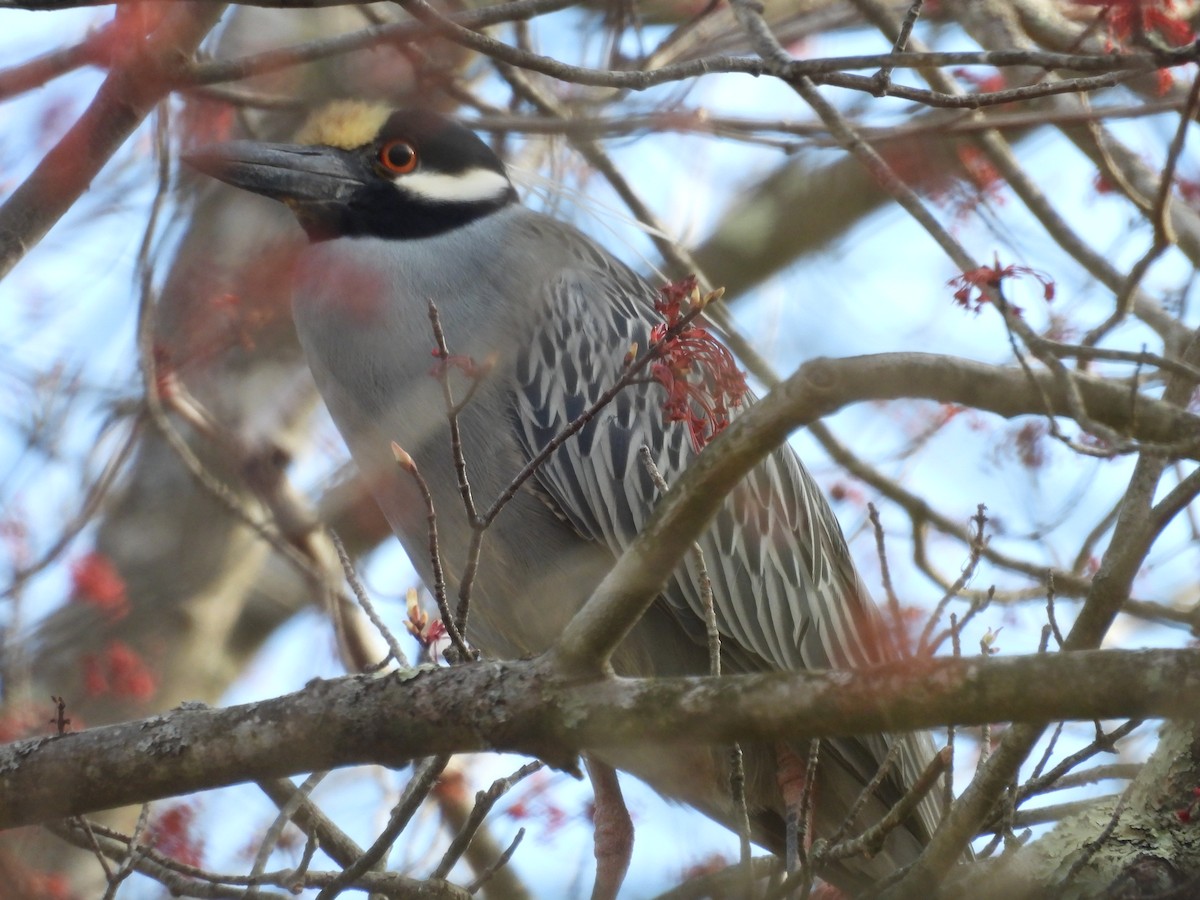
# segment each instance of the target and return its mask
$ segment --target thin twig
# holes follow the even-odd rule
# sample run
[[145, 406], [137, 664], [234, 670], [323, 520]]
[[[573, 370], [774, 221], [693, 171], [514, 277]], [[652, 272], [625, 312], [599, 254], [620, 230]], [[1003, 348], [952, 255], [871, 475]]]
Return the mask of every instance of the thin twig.
[[703, 304], [697, 304], [666, 329], [664, 336], [661, 340], [651, 343], [648, 349], [627, 365], [622, 375], [611, 387], [604, 391], [592, 405], [568, 424], [541, 448], [538, 454], [530, 459], [483, 515], [481, 519], [485, 526], [490, 525], [526, 481], [568, 440], [580, 431], [616, 397], [625, 387], [637, 382], [640, 375], [659, 354], [668, 345], [701, 314], [704, 308]]
[[[957, 726], [952, 722], [947, 725], [947, 743], [946, 748], [947, 754], [946, 771], [943, 790], [941, 816], [944, 817], [952, 805], [954, 798], [954, 767], [957, 733]], [[951, 612], [949, 617], [952, 646], [952, 656], [956, 659], [961, 658], [961, 636], [960, 625], [956, 614]]]
[[136, 869], [136, 865], [144, 850], [142, 842], [145, 836], [150, 814], [150, 804], [144, 803], [140, 808], [138, 817], [128, 843], [126, 853], [108, 882], [104, 896], [104, 900], [114, 900], [119, 885], [130, 877]]
[[[290, 798], [279, 809], [275, 818], [262, 835], [249, 875], [253, 879], [260, 877], [264, 872], [268, 861], [282, 837], [284, 830], [291, 822], [296, 812], [308, 799], [314, 789], [328, 774], [328, 772], [314, 772], [309, 775]], [[247, 898], [258, 897], [258, 886], [253, 882], [247, 891]], [[307, 853], [307, 847], [311, 846], [315, 848], [315, 841], [310, 834], [306, 846], [306, 854], [311, 861], [311, 855]], [[307, 863], [302, 863], [301, 869], [307, 869]]]
[[1187, 134], [1200, 106], [1200, 74], [1193, 78], [1183, 113], [1180, 117], [1165, 160], [1156, 195], [1149, 217], [1154, 227], [1154, 240], [1144, 255], [1135, 262], [1116, 298], [1115, 308], [1109, 317], [1086, 334], [1081, 343], [1085, 346], [1095, 345], [1124, 319], [1130, 309], [1133, 295], [1149, 269], [1175, 240], [1174, 231], [1170, 220], [1169, 209], [1173, 184], [1178, 163], [1183, 151]]
[[860, 792], [835, 832], [827, 838], [827, 844], [829, 848], [836, 847], [845, 837], [853, 826], [860, 813], [867, 803], [873, 796], [895, 764], [900, 754], [902, 745], [901, 741], [897, 740], [892, 742], [884, 759], [877, 768], [874, 774]]
[[428, 877], [435, 879], [444, 879], [463, 854], [497, 801], [509, 791], [520, 781], [544, 768], [544, 764], [538, 760], [524, 765], [510, 775], [503, 778], [496, 779], [486, 791], [480, 791], [476, 793], [474, 805], [465, 823], [452, 840], [440, 861]]
[[958, 595], [973, 576], [988, 542], [984, 532], [987, 524], [986, 506], [981, 503], [977, 505], [976, 514], [970, 519], [974, 526], [969, 546], [970, 550], [968, 558], [959, 577], [939, 601], [933, 612], [929, 617], [918, 641], [917, 654], [924, 655], [933, 653], [944, 638], [940, 636], [936, 642], [931, 642], [931, 637], [934, 629], [951, 600]]
[[916, 807], [937, 784], [946, 770], [949, 760], [949, 753], [944, 749], [934, 755], [920, 775], [907, 790], [902, 798], [894, 804], [880, 821], [873, 825], [856, 838], [828, 848], [825, 853], [825, 859], [834, 860], [864, 854], [871, 856], [880, 850], [888, 834], [897, 827], [914, 811]]
[[886, 550], [884, 529], [876, 506], [873, 502], [868, 504], [868, 516], [874, 531], [876, 542], [877, 556], [880, 566], [881, 579], [887, 601], [888, 609], [892, 620], [891, 626], [899, 644], [899, 652], [902, 657], [908, 657], [911, 653], [908, 630], [904, 625], [903, 610], [893, 585]]
[[79, 816], [72, 819], [70, 823], [83, 831], [92, 850], [103, 872], [106, 883], [111, 883], [113, 879], [113, 872], [106, 857], [99, 844], [90, 822], [85, 816]]
[[319, 845], [323, 853], [340, 866], [347, 867], [363, 853], [362, 849], [307, 796], [301, 795], [298, 802], [292, 803], [300, 791], [287, 777], [256, 782], [259, 789], [278, 807], [290, 806], [292, 810], [290, 816], [292, 823]]
[[1081, 763], [1101, 752], [1112, 752], [1112, 747], [1115, 742], [1125, 737], [1142, 724], [1142, 720], [1130, 720], [1103, 736], [1102, 740], [1094, 741], [1087, 746], [1066, 757], [1044, 774], [1027, 780], [1019, 789], [1019, 802], [1023, 802], [1030, 797], [1054, 789], [1058, 781]]
[[814, 739], [810, 742], [804, 770], [805, 776], [798, 809], [798, 819], [796, 825], [796, 851], [802, 858], [806, 866], [810, 864], [810, 856], [807, 850], [809, 836], [811, 832], [811, 820], [817, 772], [820, 761], [821, 740]]
[[[697, 567], [697, 581], [703, 605], [709, 661], [709, 674], [714, 677], [721, 676], [721, 637], [717, 622], [711, 578], [709, 576], [702, 547], [696, 541], [691, 551]], [[735, 743], [730, 750], [730, 769], [729, 782], [739, 841], [741, 862], [748, 865], [751, 850], [749, 814], [745, 788], [744, 759], [740, 744]], [[648, 473], [659, 492], [664, 495], [668, 492], [669, 486], [655, 464], [650, 448], [643, 444], [638, 451], [639, 460]]]
[[[485, 363], [480, 370], [474, 360], [470, 361], [468, 375], [472, 381], [463, 399], [456, 403], [449, 380], [451, 356], [436, 304], [430, 298], [428, 306], [428, 314], [435, 340], [437, 354], [441, 363], [438, 374], [442, 388], [450, 435], [451, 452], [459, 489], [467, 519], [472, 528], [472, 535], [458, 593], [458, 603], [453, 615], [453, 628], [460, 636], [465, 634], [469, 615], [471, 593], [478, 570], [482, 549], [483, 533], [490, 523], [483, 523], [478, 514], [469, 477], [459, 417], [460, 412], [473, 398], [489, 365]], [[455, 644], [460, 654], [467, 654], [461, 640]], [[443, 579], [442, 590], [444, 596], [445, 588]], [[464, 660], [471, 657], [464, 655]]]
[[468, 893], [474, 894], [490, 880], [498, 870], [505, 866], [512, 858], [526, 833], [525, 827], [520, 827], [509, 846], [498, 859], [467, 886]]
[[1064, 639], [1056, 618], [1054, 605], [1055, 599], [1054, 576], [1052, 571], [1047, 571], [1047, 585], [1046, 608], [1047, 622], [1056, 641], [1058, 647], [1061, 649], [1064, 643]]
[[[893, 56], [898, 56], [906, 50], [913, 29], [919, 17], [925, 0], [913, 0], [901, 24], [894, 42], [892, 52]], [[891, 84], [891, 76], [895, 66], [888, 63], [881, 66], [874, 77], [877, 83], [877, 96], [887, 96]]]
[[[339, 535], [329, 528], [328, 535], [335, 548], [345, 576], [359, 606], [388, 646], [390, 654], [397, 665], [408, 669], [409, 663], [405, 653], [397, 640], [378, 614], [363, 585]], [[332, 596], [331, 605], [338, 605], [338, 597]]]
[[455, 401], [449, 378], [451, 355], [441, 322], [439, 311], [434, 301], [430, 299], [427, 310], [436, 344], [436, 354], [441, 363], [438, 369], [438, 379], [442, 387], [449, 425], [454, 463], [460, 493], [469, 520], [474, 521], [478, 516], [468, 475], [461, 433], [459, 414], [472, 398], [483, 375], [474, 371], [468, 372], [471, 383], [466, 396], [460, 403]]
[[437, 756], [425, 760], [415, 771], [402, 796], [394, 808], [387, 824], [375, 842], [352, 864], [344, 869], [342, 873], [320, 891], [316, 900], [332, 900], [385, 857], [412, 817], [431, 791], [449, 760], [449, 756]]
[[432, 592], [448, 635], [454, 647], [464, 663], [474, 657], [457, 625], [457, 620], [449, 605], [439, 537], [437, 513], [429, 486], [411, 455], [393, 441], [392, 450], [398, 465], [412, 478], [420, 493], [425, 507], [427, 527], [428, 552], [433, 572]]

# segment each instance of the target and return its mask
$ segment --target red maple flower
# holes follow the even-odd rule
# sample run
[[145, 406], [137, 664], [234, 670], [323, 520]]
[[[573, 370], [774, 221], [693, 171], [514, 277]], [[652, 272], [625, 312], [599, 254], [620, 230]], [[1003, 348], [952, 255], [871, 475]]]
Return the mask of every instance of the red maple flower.
[[687, 423], [693, 448], [698, 452], [729, 424], [731, 410], [741, 405], [748, 392], [744, 374], [737, 367], [731, 353], [707, 330], [694, 324], [694, 319], [688, 319], [695, 304], [702, 302], [695, 275], [661, 287], [655, 307], [665, 320], [653, 326], [650, 337], [652, 351], [655, 357], [650, 366], [650, 377], [664, 386], [667, 395], [662, 405], [667, 421]]
[[72, 890], [68, 878], [60, 873], [44, 872], [28, 867], [23, 863], [11, 859], [7, 861], [5, 875], [13, 881], [6, 887], [13, 893], [7, 893], [3, 896], [24, 897], [28, 900], [73, 900], [77, 896]]
[[[986, 303], [990, 302], [988, 289], [1000, 290], [1003, 279], [1026, 275], [1035, 278], [1043, 285], [1043, 298], [1048, 302], [1053, 301], [1055, 294], [1055, 283], [1047, 274], [1026, 266], [1012, 264], [1001, 266], [997, 256], [991, 266], [981, 266], [963, 273], [947, 281], [948, 286], [957, 286], [954, 296], [954, 301], [965, 309], [978, 313]], [[1021, 309], [1010, 304], [1011, 307], [1019, 316]]]
[[103, 553], [94, 550], [71, 563], [72, 600], [92, 606], [100, 612], [110, 621], [116, 621], [129, 614], [130, 606], [124, 580], [110, 559]]
[[1041, 468], [1046, 464], [1047, 455], [1045, 439], [1049, 431], [1046, 421], [1040, 419], [1027, 422], [1016, 431], [1013, 437], [1013, 448], [1018, 459], [1027, 469], [1036, 470]]
[[1106, 20], [1110, 39], [1118, 43], [1156, 33], [1169, 43], [1177, 46], [1189, 42], [1194, 37], [1191, 28], [1175, 8], [1174, 0], [1074, 0], [1078, 4], [1100, 7]]
[[202, 839], [194, 833], [193, 826], [196, 815], [196, 807], [186, 804], [180, 803], [171, 806], [159, 813], [151, 822], [149, 828], [149, 840], [157, 851], [181, 863], [195, 867], [202, 866], [204, 845]]
[[983, 153], [976, 148], [964, 144], [957, 151], [957, 155], [969, 179], [979, 191], [979, 199], [1000, 203], [1004, 202], [1002, 191], [1005, 184], [999, 172]]
[[441, 618], [432, 620], [422, 636], [422, 643], [429, 646], [433, 645], [440, 641], [446, 640], [448, 632]]
[[109, 644], [106, 652], [110, 681], [113, 691], [118, 695], [137, 700], [149, 699], [157, 689], [156, 679], [143, 659], [134, 649], [119, 641], [114, 641]]
[[83, 677], [85, 689], [89, 696], [109, 694], [138, 701], [148, 700], [157, 691], [157, 679], [144, 660], [133, 648], [121, 641], [114, 640], [109, 642], [100, 654], [86, 654], [83, 660]]
[[977, 92], [984, 93], [1000, 92], [1008, 87], [1007, 78], [1003, 71], [993, 70], [988, 73], [982, 73], [969, 69], [960, 68], [953, 71], [955, 77], [972, 85]]
[[1181, 198], [1190, 205], [1195, 206], [1200, 204], [1200, 181], [1189, 178], [1177, 177], [1176, 182], [1176, 187]]
[[85, 693], [90, 697], [98, 697], [107, 693], [109, 689], [108, 682], [99, 656], [95, 654], [86, 654], [82, 661], [82, 677]]

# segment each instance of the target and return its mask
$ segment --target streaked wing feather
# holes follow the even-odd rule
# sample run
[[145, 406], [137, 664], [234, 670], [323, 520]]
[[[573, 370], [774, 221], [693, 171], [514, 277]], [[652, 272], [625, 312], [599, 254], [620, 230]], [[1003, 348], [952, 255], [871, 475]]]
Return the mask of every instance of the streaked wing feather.
[[[728, 498], [699, 542], [710, 579], [724, 662], [731, 671], [866, 666], [895, 656], [876, 611], [860, 582], [839, 526], [820, 491], [787, 444], [769, 455]], [[519, 441], [530, 458], [620, 378], [629, 346], [648, 347], [650, 329], [659, 319], [653, 309], [654, 290], [629, 270], [590, 250], [579, 269], [563, 272], [549, 285], [527, 349], [519, 361], [513, 416]], [[634, 540], [660, 497], [636, 453], [644, 444], [668, 485], [680, 478], [695, 456], [685, 425], [665, 422], [662, 387], [649, 382], [626, 387], [576, 438], [566, 441], [535, 475], [551, 506], [583, 537], [603, 543], [617, 556]], [[870, 782], [895, 739], [902, 743], [898, 764], [876, 791], [881, 803], [893, 804], [918, 775], [934, 750], [928, 734], [897, 737], [879, 735], [824, 741], [824, 767], [848, 773], [860, 786]], [[698, 562], [690, 553], [670, 578], [663, 597], [683, 630], [700, 645], [706, 641]], [[936, 824], [936, 805], [928, 798], [919, 806], [920, 831], [930, 835]]]
[[[732, 493], [700, 541], [712, 583], [719, 631], [760, 661], [753, 668], [819, 668], [876, 662], [887, 652], [863, 639], [862, 631], [874, 624], [874, 610], [863, 594], [842, 535], [818, 489], [786, 445], [773, 453]], [[627, 269], [608, 266], [601, 272], [582, 265], [578, 270], [562, 272], [548, 287], [542, 314], [519, 361], [514, 420], [520, 442], [531, 457], [620, 378], [628, 347], [646, 348], [654, 321], [653, 289]], [[575, 438], [569, 440], [537, 471], [537, 481], [561, 514], [583, 537], [601, 542], [618, 555], [637, 537], [659, 495], [637, 458], [638, 447], [648, 446], [657, 467], [669, 484], [678, 479], [695, 457], [685, 425], [663, 421], [661, 386], [641, 382], [625, 389]], [[683, 627], [699, 641], [703, 636], [703, 603], [694, 562], [679, 568], [664, 594]]]

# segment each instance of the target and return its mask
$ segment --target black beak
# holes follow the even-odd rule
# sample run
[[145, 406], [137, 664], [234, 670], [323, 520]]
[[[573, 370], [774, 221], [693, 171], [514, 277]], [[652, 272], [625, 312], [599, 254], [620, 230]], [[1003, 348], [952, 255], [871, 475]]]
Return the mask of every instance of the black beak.
[[233, 141], [201, 148], [182, 157], [183, 161], [199, 171], [239, 188], [264, 195], [300, 207], [347, 203], [364, 184], [362, 164], [353, 154], [330, 147], [264, 143], [249, 141]]

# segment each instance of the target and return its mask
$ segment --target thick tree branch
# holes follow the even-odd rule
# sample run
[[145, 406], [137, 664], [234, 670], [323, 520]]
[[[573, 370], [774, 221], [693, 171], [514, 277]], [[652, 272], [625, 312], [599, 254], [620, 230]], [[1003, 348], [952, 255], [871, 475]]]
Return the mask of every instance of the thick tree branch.
[[928, 658], [864, 670], [664, 679], [561, 679], [546, 660], [487, 663], [384, 676], [315, 681], [299, 692], [266, 701], [222, 709], [182, 709], [140, 721], [14, 743], [0, 749], [0, 827], [12, 827], [241, 782], [364, 763], [398, 766], [431, 754], [491, 750], [531, 753], [561, 767], [572, 767], [580, 750], [639, 744], [762, 742], [921, 728], [943, 723], [978, 724], [992, 721], [1194, 716], [1200, 714], [1200, 650], [1094, 651], [999, 658]]

